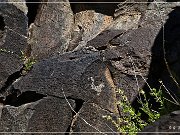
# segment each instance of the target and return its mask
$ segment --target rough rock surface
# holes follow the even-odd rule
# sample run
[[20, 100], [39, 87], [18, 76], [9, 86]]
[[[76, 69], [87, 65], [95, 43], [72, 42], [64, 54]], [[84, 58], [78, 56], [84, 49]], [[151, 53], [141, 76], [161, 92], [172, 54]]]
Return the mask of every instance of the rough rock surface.
[[[64, 132], [68, 131], [75, 132], [79, 131], [95, 132], [99, 132], [96, 128], [101, 130], [104, 132], [116, 131], [116, 130], [112, 123], [106, 121], [103, 117], [103, 115], [118, 115], [118, 111], [116, 103], [116, 98], [115, 87], [110, 74], [109, 70], [102, 60], [98, 52], [86, 49], [73, 53], [69, 53], [44, 60], [34, 65], [33, 69], [25, 76], [13, 83], [13, 88], [21, 90], [21, 94], [16, 98], [12, 101], [11, 99], [5, 101], [12, 106], [6, 106], [2, 108], [1, 118], [1, 129], [8, 132], [12, 131], [41, 132]], [[74, 111], [78, 112], [80, 114], [77, 117], [77, 123], [76, 120], [76, 114], [73, 115]], [[96, 126], [93, 122], [96, 122], [96, 116], [99, 122]], [[83, 117], [84, 124], [78, 119], [82, 120]], [[7, 121], [6, 119], [12, 117], [14, 117]], [[90, 129], [89, 125], [94, 125]], [[88, 120], [86, 114], [89, 114]], [[65, 101], [69, 99], [69, 103]], [[72, 130], [68, 130], [75, 126]], [[13, 126], [7, 126], [13, 124]], [[92, 121], [90, 120], [95, 119]], [[89, 124], [85, 123], [88, 122]]]
[[[0, 132], [66, 132], [67, 129], [71, 122], [72, 114], [71, 108], [70, 108], [65, 99], [58, 98], [54, 97], [47, 97], [42, 99], [35, 102], [30, 103], [19, 106], [18, 107], [8, 106], [1, 108], [1, 110], [0, 117], [1, 115], [0, 124]], [[75, 108], [75, 103], [73, 100], [69, 100], [69, 103], [73, 106], [71, 107]]]
[[[30, 47], [29, 51], [31, 51], [32, 56], [39, 60], [42, 59], [47, 58], [57, 52], [62, 53], [66, 51], [68, 47], [70, 41], [72, 28], [73, 28], [73, 21], [74, 23], [73, 17], [73, 13], [67, 0], [62, 0], [61, 2], [63, 3], [51, 3], [51, 0], [49, 0], [39, 5], [38, 9], [37, 14], [34, 21], [30, 26], [29, 31], [29, 39], [28, 44], [29, 42]], [[54, 1], [52, 2], [59, 2], [59, 0]], [[29, 9], [32, 10], [34, 9]]]
[[[178, 134], [180, 131], [180, 125], [179, 127], [180, 121], [180, 110], [176, 110], [178, 111], [175, 111], [167, 115], [163, 116], [158, 120], [151, 125], [148, 126], [143, 129], [139, 134], [144, 134], [144, 135], [148, 134], [149, 135], [154, 134], [155, 131], [157, 135], [162, 134], [162, 133], [166, 135], [173, 134]], [[147, 133], [148, 132], [150, 133]]]
[[[154, 88], [158, 89], [160, 85], [159, 80], [175, 95], [180, 98], [179, 79], [180, 58], [179, 55], [179, 36], [180, 14], [179, 3], [153, 3], [136, 5], [138, 3], [117, 3], [110, 6], [106, 4], [86, 4], [68, 3], [68, 0], [63, 0], [64, 3], [52, 4], [49, 0], [35, 6], [37, 7], [37, 14], [31, 16], [31, 7], [28, 3], [28, 15], [25, 14], [27, 6], [7, 3], [0, 5], [0, 19], [1, 23], [0, 28], [0, 94], [6, 91], [5, 99], [0, 98], [0, 132], [67, 132], [73, 133], [80, 132], [92, 132], [96, 133], [107, 132], [114, 135], [117, 130], [116, 127], [109, 121], [104, 119], [103, 116], [110, 116], [114, 119], [118, 118], [121, 114], [121, 106], [117, 106], [117, 101], [122, 98], [116, 93], [117, 88], [124, 90], [129, 100], [133, 103], [134, 107], [138, 106], [136, 100], [139, 89], [144, 89], [147, 95], [149, 91], [148, 85]], [[143, 131], [171, 131], [168, 126], [174, 126], [173, 123], [179, 128], [179, 114], [172, 114], [162, 117], [164, 124], [168, 124], [163, 128], [158, 121], [152, 129], [147, 126]], [[37, 61], [33, 66], [30, 62], [23, 65], [24, 62], [18, 57], [25, 48], [27, 57], [36, 59]], [[27, 64], [32, 67], [24, 75], [22, 71]], [[29, 21], [28, 42], [27, 39], [27, 26], [28, 26], [27, 16], [29, 17]], [[163, 34], [165, 42], [163, 42]]]
[[[23, 65], [23, 62], [21, 58], [21, 51], [24, 51], [27, 46], [27, 27], [28, 29], [27, 22], [27, 18], [26, 13], [21, 10], [14, 5], [12, 4], [2, 3], [4, 4], [0, 4], [0, 89], [2, 88], [8, 77], [21, 69]], [[5, 0], [1, 2], [7, 2]]]
[[[14, 89], [19, 89], [23, 92], [30, 91], [35, 91], [42, 94], [47, 95], [55, 96], [63, 98], [65, 93], [65, 95], [74, 99], [80, 99], [86, 102], [96, 102], [102, 107], [112, 112], [117, 112], [116, 103], [116, 99], [114, 87], [115, 89], [108, 67], [102, 62], [98, 52], [91, 53], [93, 52], [89, 51], [88, 53], [84, 50], [82, 50], [83, 55], [81, 56], [78, 55], [78, 51], [65, 56], [66, 60], [62, 56], [58, 56], [53, 58], [44, 60], [34, 65], [34, 66], [30, 73], [13, 84]], [[63, 93], [64, 90], [64, 94]]]
[[[68, 50], [70, 50], [82, 48], [84, 46], [86, 46], [87, 42], [94, 38], [95, 37], [112, 23], [113, 19], [113, 17], [109, 15], [106, 15], [102, 13], [96, 12], [94, 11], [97, 7], [95, 8], [92, 3], [92, 10], [85, 10], [84, 12], [83, 9], [81, 9], [82, 11], [77, 12], [75, 9], [77, 8], [80, 9], [77, 7], [74, 9], [77, 13], [75, 15], [75, 22], [74, 27], [77, 28], [77, 30], [75, 29], [74, 31], [74, 35], [76, 35], [79, 30], [79, 36], [82, 39], [80, 39], [75, 42], [79, 41], [78, 46], [73, 46], [73, 49], [72, 47], [73, 43], [70, 44], [71, 49]], [[80, 27], [80, 31], [79, 29], [78, 31], [78, 27]], [[72, 41], [74, 41], [75, 38], [74, 37]], [[93, 9], [94, 7], [95, 9]], [[77, 45], [76, 43], [75, 45]]]
[[[32, 132], [36, 131], [37, 132], [66, 132], [67, 129], [71, 122], [72, 117], [73, 117], [71, 108], [70, 108], [65, 99], [56, 98], [50, 97], [51, 98], [44, 99], [37, 105], [32, 109], [36, 110], [33, 114], [32, 113], [28, 123], [28, 126], [26, 131]], [[75, 102], [72, 100], [67, 101], [70, 103], [73, 108], [75, 108]]]
[[[111, 121], [107, 122], [107, 120], [102, 117], [105, 116], [111, 116], [116, 118], [116, 115], [112, 113], [107, 110], [103, 110], [105, 109], [99, 107], [97, 104], [91, 103], [86, 103], [88, 104], [84, 104], [82, 108], [80, 109], [79, 114], [78, 116], [74, 117], [74, 120], [72, 124], [71, 129], [74, 132], [86, 132], [90, 134], [97, 134], [97, 132], [100, 132], [101, 135], [104, 132], [109, 132], [109, 135], [117, 130], [115, 126], [113, 125]], [[90, 123], [86, 126], [85, 126], [87, 121], [87, 123]]]

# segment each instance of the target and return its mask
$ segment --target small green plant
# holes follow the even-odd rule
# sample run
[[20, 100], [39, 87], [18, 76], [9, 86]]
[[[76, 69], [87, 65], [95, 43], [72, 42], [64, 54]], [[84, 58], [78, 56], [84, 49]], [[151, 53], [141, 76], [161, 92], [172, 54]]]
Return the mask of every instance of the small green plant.
[[21, 53], [20, 60], [21, 58], [24, 62], [24, 70], [27, 71], [31, 70], [32, 66], [36, 63], [36, 61], [33, 57], [29, 57], [29, 59], [22, 50]]
[[[28, 71], [32, 68], [33, 64], [37, 63], [36, 62], [36, 60], [32, 57], [30, 57], [28, 58], [23, 51], [21, 51], [21, 55], [17, 57], [19, 57], [23, 62], [24, 60], [24, 70], [27, 71]], [[0, 52], [11, 54], [14, 54], [14, 52], [4, 49], [0, 48]]]
[[141, 113], [138, 111], [137, 113], [135, 110], [131, 105], [132, 104], [128, 101], [127, 97], [122, 90], [118, 90], [117, 93], [120, 95], [121, 99], [121, 100], [116, 103], [121, 107], [122, 112], [122, 116], [118, 118], [115, 120], [110, 116], [102, 116], [105, 118], [108, 120], [109, 120], [116, 126], [118, 131], [124, 134], [128, 134], [133, 135], [140, 131], [146, 126], [158, 119], [160, 116], [160, 112], [163, 108], [164, 110], [164, 101], [162, 97], [162, 91], [161, 89], [157, 90], [155, 89], [151, 89], [150, 95], [156, 100], [156, 102], [160, 104], [159, 112], [156, 111], [152, 109], [152, 105], [150, 105], [144, 91], [142, 89], [139, 93], [143, 95], [143, 100], [141, 99], [138, 101], [142, 107], [139, 109], [141, 110], [146, 114], [149, 116], [148, 121], [145, 121], [141, 119]]
[[143, 107], [139, 108], [145, 113], [148, 115], [148, 122], [147, 120], [148, 124], [149, 124], [155, 121], [160, 118], [160, 110], [161, 112], [164, 108], [164, 101], [162, 95], [162, 91], [161, 89], [157, 90], [153, 88], [152, 90], [151, 88], [150, 95], [155, 99], [156, 103], [160, 104], [160, 108], [159, 106], [158, 111], [153, 110], [152, 104], [149, 104], [149, 101], [146, 96], [144, 91], [142, 89], [140, 93], [141, 93], [143, 97], [143, 102], [142, 100], [138, 100], [138, 101], [141, 105]]
[[28, 58], [25, 63], [24, 65], [24, 69], [25, 71], [29, 71], [36, 62], [37, 61], [33, 58]]
[[21, 55], [19, 57], [21, 60], [26, 61], [27, 58], [24, 52], [22, 51], [21, 50]]

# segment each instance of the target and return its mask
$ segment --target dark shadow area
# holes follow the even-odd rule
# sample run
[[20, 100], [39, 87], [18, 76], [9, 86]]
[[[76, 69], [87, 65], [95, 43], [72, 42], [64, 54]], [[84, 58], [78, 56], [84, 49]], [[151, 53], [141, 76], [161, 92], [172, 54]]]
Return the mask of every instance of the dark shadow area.
[[0, 30], [3, 31], [4, 31], [5, 28], [5, 24], [4, 19], [1, 15], [0, 17]]
[[82, 107], [85, 101], [81, 99], [75, 99], [75, 102], [76, 106], [74, 110], [77, 114]]
[[[119, 4], [117, 3], [99, 3], [102, 2], [122, 2], [125, 0], [92, 0], [88, 1], [84, 0], [78, 1], [80, 0], [71, 0], [69, 1], [71, 6], [71, 8], [72, 10], [74, 14], [75, 14], [82, 11], [90, 10], [94, 10], [95, 12], [111, 16], [114, 16], [115, 9], [119, 8], [118, 7], [117, 5]], [[92, 3], [72, 3], [71, 2], [92, 2]], [[94, 2], [96, 2], [98, 3], [93, 3]]]
[[[69, 97], [66, 99], [70, 99], [75, 101], [75, 105], [76, 105], [74, 109], [75, 112], [72, 111], [72, 115], [73, 117], [72, 119], [73, 121], [75, 114], [76, 116], [75, 111], [77, 114], [82, 107], [85, 101], [81, 99], [76, 99]], [[65, 135], [69, 135], [70, 133], [70, 131], [72, 127], [71, 126], [73, 125], [70, 124], [65, 133]]]
[[[38, 10], [40, 5], [41, 4], [36, 2], [42, 2], [39, 0], [26, 0], [26, 4], [28, 8], [28, 14], [27, 12], [28, 22], [28, 26], [35, 21], [36, 15], [38, 14]], [[37, 3], [32, 3], [35, 2]]]
[[[169, 15], [169, 17], [164, 26], [164, 48], [163, 47], [163, 28], [161, 28], [161, 29], [155, 40], [154, 44], [151, 50], [152, 54], [152, 60], [150, 66], [147, 83], [152, 87], [150, 88], [156, 88], [158, 91], [161, 85], [159, 81], [162, 81], [163, 83], [169, 91], [174, 97], [179, 97], [180, 99], [180, 90], [179, 88], [170, 76], [172, 76], [171, 75], [167, 69], [165, 62], [164, 55], [165, 57], [166, 59], [171, 71], [174, 73], [172, 70], [177, 71], [180, 69], [180, 39], [180, 7], [176, 7]], [[149, 100], [149, 104], [152, 104], [153, 109], [158, 111], [158, 108], [160, 108], [160, 106], [150, 94], [150, 90], [147, 84], [143, 88], [144, 92], [145, 91], [146, 95]], [[167, 101], [165, 101], [166, 112], [162, 112], [162, 115], [168, 113], [177, 109], [177, 106], [169, 102], [166, 104]], [[140, 109], [138, 108], [142, 106], [138, 103], [138, 97], [137, 97], [132, 104], [136, 111]], [[163, 96], [171, 100], [173, 100], [172, 99], [164, 88], [163, 91]], [[148, 116], [145, 114], [140, 110], [140, 111], [143, 115], [142, 114], [142, 119], [147, 120]], [[174, 78], [180, 78], [180, 74], [176, 74]], [[165, 50], [166, 53], [164, 54], [164, 50]], [[173, 64], [175, 63], [179, 63], [179, 64]], [[178, 99], [176, 100], [180, 103]]]
[[22, 76], [21, 74], [22, 70], [21, 68], [21, 70], [16, 72], [9, 76], [3, 87], [0, 89], [0, 92], [1, 94], [5, 93], [9, 86], [17, 79]]
[[15, 92], [7, 96], [5, 101], [4, 103], [5, 105], [9, 105], [17, 107], [22, 105], [24, 104], [31, 103], [42, 99], [47, 96], [45, 96], [45, 95], [37, 93], [34, 91], [26, 91], [28, 92], [23, 92], [21, 95], [17, 97], [17, 92]]
[[108, 49], [107, 48], [107, 46], [102, 46], [100, 47], [95, 48], [99, 51]]
[[0, 38], [2, 38], [4, 33], [5, 28], [5, 24], [4, 19], [0, 14]]

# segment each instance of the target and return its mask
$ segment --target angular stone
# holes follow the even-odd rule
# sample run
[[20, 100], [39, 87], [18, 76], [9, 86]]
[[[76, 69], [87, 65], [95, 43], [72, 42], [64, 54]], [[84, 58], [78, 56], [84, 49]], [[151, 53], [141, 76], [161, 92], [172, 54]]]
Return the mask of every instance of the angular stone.
[[110, 42], [114, 37], [123, 33], [125, 31], [123, 30], [113, 30], [110, 29], [106, 30], [101, 32], [101, 33], [91, 40], [87, 42], [87, 46], [92, 46], [99, 50], [105, 50], [108, 46]]
[[[80, 38], [81, 37], [77, 42], [76, 40], [76, 44], [72, 43], [71, 45], [70, 43], [70, 48], [73, 44], [74, 48], [73, 46], [72, 50], [74, 49], [76, 50], [81, 48], [85, 46], [87, 46], [86, 43], [95, 37], [110, 25], [113, 21], [113, 15], [111, 12], [115, 10], [115, 4], [103, 4], [105, 3], [100, 4], [96, 3], [90, 4], [85, 4], [81, 3], [83, 4], [71, 4], [72, 6], [72, 8], [75, 14], [74, 15], [75, 21], [74, 32], [79, 33]], [[72, 42], [74, 40], [73, 36], [72, 38]]]
[[[23, 62], [21, 58], [20, 58], [22, 54], [22, 50], [23, 52], [27, 46], [27, 20], [26, 13], [18, 8], [19, 7], [15, 7], [19, 4], [13, 5], [15, 4], [6, 3], [9, 2], [5, 0], [1, 2], [6, 2], [2, 4], [0, 4], [0, 25], [1, 23], [0, 30], [0, 61], [1, 65], [0, 70], [1, 68], [0, 75], [0, 90], [9, 76], [14, 73], [18, 71], [22, 68], [23, 64]], [[24, 8], [28, 8], [25, 6], [24, 4]]]
[[[162, 44], [162, 19], [167, 22], [168, 16], [172, 18], [171, 16], [177, 16], [173, 18], [179, 18], [178, 17], [178, 9], [175, 9], [177, 13], [170, 13], [174, 10], [172, 9], [178, 5], [173, 3], [171, 4], [158, 4], [160, 11], [157, 10], [157, 4], [149, 4], [149, 10], [146, 11], [140, 20], [134, 18], [133, 21], [137, 20], [136, 23], [132, 22], [133, 25], [126, 29], [126, 26], [124, 29], [120, 27], [120, 29], [116, 28], [116, 20], [110, 27], [117, 29], [115, 30], [107, 30], [100, 34], [92, 40], [88, 42], [89, 47], [91, 45], [100, 50], [102, 50], [105, 61], [109, 61], [109, 67], [111, 71], [115, 85], [119, 88], [125, 91], [130, 101], [133, 101], [137, 94], [139, 89], [147, 89], [147, 86], [145, 80], [148, 82], [151, 87], [155, 87], [158, 89], [157, 83], [160, 78], [165, 82], [167, 86], [172, 85], [167, 83], [167, 81], [163, 78], [168, 78], [164, 71], [167, 67], [164, 66], [164, 62]], [[176, 51], [172, 51], [172, 49], [166, 50], [168, 52], [167, 56], [167, 60], [178, 59], [178, 54], [177, 56], [178, 51], [177, 47], [178, 42], [176, 39], [175, 41], [177, 44], [173, 47], [177, 49]], [[178, 36], [178, 33], [171, 35], [177, 35], [170, 38], [170, 27], [165, 24], [165, 27], [167, 31], [167, 35], [164, 39], [168, 40]], [[175, 71], [177, 77], [178, 71], [177, 73], [178, 68], [172, 67], [173, 71]], [[178, 22], [171, 19], [171, 22], [174, 22], [174, 24], [178, 24]], [[118, 23], [122, 23], [122, 17]], [[178, 61], [175, 65], [178, 67]], [[127, 21], [127, 23], [131, 21]], [[173, 88], [173, 86], [170, 87]]]
[[[9, 106], [5, 106], [1, 108], [0, 131], [1, 132], [65, 132], [68, 128], [71, 122], [72, 116], [72, 111], [67, 103], [65, 99], [61, 99], [52, 97], [47, 97], [38, 101], [26, 104], [24, 104], [18, 107]], [[73, 100], [68, 100], [72, 107], [74, 108], [75, 104]]]
[[85, 103], [81, 109], [80, 108], [79, 115], [74, 118], [74, 123], [72, 123], [71, 130], [72, 130], [72, 134], [78, 134], [74, 132], [85, 132], [87, 134], [102, 134], [102, 132], [103, 132], [107, 134], [108, 131], [110, 135], [111, 134], [113, 134], [113, 132], [117, 132], [117, 128], [113, 125], [111, 121], [104, 118], [106, 116], [111, 116], [115, 121], [116, 119], [116, 114], [113, 114], [106, 110], [105, 110], [97, 105], [93, 103], [87, 103], [86, 105]]
[[[32, 56], [39, 60], [41, 59], [48, 58], [57, 52], [62, 53], [66, 51], [68, 47], [71, 35], [71, 30], [73, 26], [73, 13], [71, 9], [70, 5], [67, 0], [63, 0], [64, 3], [52, 3], [51, 0], [45, 2], [48, 2], [40, 4], [40, 8], [38, 10], [34, 23], [31, 24], [29, 30], [29, 40], [28, 42], [31, 46], [32, 53], [31, 51]], [[52, 1], [55, 2], [59, 2], [59, 0], [55, 0], [57, 1]]]
[[[32, 70], [27, 75], [23, 77], [18, 81], [13, 84], [13, 87], [22, 91], [22, 92], [29, 91], [35, 91], [42, 94], [47, 95], [51, 95], [59, 97], [64, 98], [64, 93], [68, 97], [75, 99], [79, 99], [90, 102], [94, 102], [100, 105], [101, 107], [111, 111], [112, 112], [117, 112], [116, 99], [115, 87], [110, 74], [109, 70], [102, 60], [98, 52], [94, 52], [85, 50], [78, 51], [80, 52], [69, 53], [41, 61], [34, 65]], [[85, 54], [81, 56], [82, 52]]]
[[[27, 128], [27, 132], [66, 132], [71, 122], [72, 116], [72, 111], [70, 107], [65, 99], [61, 99], [50, 97], [41, 101], [40, 103], [33, 108], [35, 110], [30, 119], [29, 120]], [[74, 109], [75, 108], [75, 104], [73, 100], [68, 100], [68, 101]]]
[[150, 125], [144, 128], [139, 134], [145, 134], [143, 135], [149, 134], [147, 135], [151, 134], [150, 135], [152, 134], [153, 135], [155, 131], [157, 135], [158, 133], [158, 135], [162, 133], [160, 132], [167, 132], [164, 134], [171, 134], [175, 133], [173, 134], [179, 133], [180, 128], [179, 124], [180, 126], [180, 110], [176, 111], [175, 111], [167, 115], [163, 116], [158, 120]]

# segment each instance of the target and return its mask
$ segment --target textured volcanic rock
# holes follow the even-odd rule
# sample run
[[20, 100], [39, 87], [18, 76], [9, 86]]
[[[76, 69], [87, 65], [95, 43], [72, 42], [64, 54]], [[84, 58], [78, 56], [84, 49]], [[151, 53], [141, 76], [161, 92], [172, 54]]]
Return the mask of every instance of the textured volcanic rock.
[[[178, 73], [179, 69], [178, 58], [179, 56], [177, 44], [179, 43], [178, 38], [178, 32], [173, 32], [173, 27], [177, 27], [178, 23], [179, 22], [174, 19], [179, 17], [179, 8], [175, 8], [179, 3], [171, 3], [173, 4], [166, 3], [157, 5], [155, 4], [150, 4], [147, 11], [143, 15], [138, 17], [138, 12], [132, 14], [128, 17], [129, 13], [124, 15], [121, 16], [122, 18], [114, 21], [111, 26], [97, 36], [95, 38], [88, 42], [87, 46], [92, 46], [101, 51], [103, 55], [105, 60], [109, 63], [109, 67], [112, 73], [113, 80], [118, 88], [125, 90], [126, 93], [132, 102], [136, 96], [139, 89], [148, 89], [144, 80], [145, 79], [149, 83], [151, 87], [159, 88], [158, 81], [159, 79], [163, 81], [167, 87], [172, 89], [177, 94], [179, 90], [170, 76], [164, 63], [163, 53], [162, 34], [162, 21], [168, 21], [165, 24], [165, 39], [167, 43], [165, 45], [165, 50], [167, 53], [166, 58], [170, 67], [171, 71], [178, 80]], [[126, 16], [126, 21], [123, 23], [123, 16]], [[169, 62], [173, 60], [177, 62], [172, 64]], [[130, 19], [133, 19], [131, 25], [128, 25], [130, 23]], [[130, 28], [125, 28], [126, 24]], [[176, 52], [173, 48], [177, 48]], [[111, 29], [116, 27], [116, 30]], [[178, 29], [176, 28], [174, 31]]]
[[21, 51], [24, 51], [27, 46], [27, 28], [28, 22], [27, 24], [26, 10], [26, 6], [24, 6], [24, 10], [22, 7], [21, 9], [21, 4], [11, 4], [4, 0], [3, 3], [0, 4], [0, 90], [4, 85], [4, 84], [8, 77], [14, 73], [19, 71], [22, 68], [23, 62], [20, 57], [21, 55]]
[[[84, 104], [82, 108], [79, 111], [79, 115], [78, 115], [71, 121], [73, 122], [71, 128], [71, 132], [74, 134], [73, 132], [85, 132], [91, 134], [98, 134], [98, 132], [100, 132], [99, 134], [105, 133], [109, 132], [109, 134], [117, 134], [112, 132], [117, 132], [117, 130], [115, 126], [113, 125], [111, 121], [107, 121], [103, 116], [111, 116], [115, 119], [116, 119], [116, 115], [110, 112], [109, 111], [99, 107], [97, 104], [91, 103], [86, 103], [88, 104]], [[86, 124], [87, 121], [90, 124]]]
[[[111, 128], [115, 127], [111, 124], [107, 130], [106, 120], [102, 118], [102, 114], [107, 115], [118, 114], [118, 111], [116, 103], [116, 99], [115, 86], [112, 80], [110, 72], [107, 66], [101, 59], [99, 52], [93, 51], [87, 47], [86, 49], [71, 53], [67, 53], [48, 59], [46, 59], [34, 65], [33, 69], [25, 76], [21, 77], [20, 79], [13, 83], [13, 89], [18, 89], [22, 92], [14, 101], [9, 101], [9, 105], [17, 106], [21, 107], [30, 104], [34, 104], [33, 95], [28, 94], [29, 92], [33, 92], [44, 95], [38, 99], [42, 103], [37, 105], [37, 109], [33, 108], [34, 112], [28, 120], [28, 128], [24, 129], [26, 131], [52, 131], [50, 132], [60, 131], [64, 132], [68, 129], [67, 122], [72, 120], [71, 125], [69, 122], [69, 126], [72, 126], [74, 122], [74, 117], [68, 118], [71, 116], [66, 113], [64, 109], [70, 109], [67, 106], [69, 102], [64, 102], [66, 98], [74, 100], [77, 106], [72, 108], [78, 112], [82, 108], [86, 108], [82, 111], [91, 114], [90, 110], [99, 117], [100, 122], [97, 126], [96, 120], [89, 122], [97, 128], [100, 128], [104, 131], [110, 131]], [[50, 102], [46, 103], [46, 98], [42, 98], [46, 95], [52, 97], [56, 97], [59, 101], [54, 104]], [[78, 122], [77, 125], [81, 127], [83, 131], [89, 128], [87, 123], [83, 124]], [[27, 93], [27, 95], [33, 98], [25, 102], [24, 101], [26, 97], [22, 93]], [[65, 123], [64, 128], [58, 127], [59, 124], [63, 127], [61, 118], [64, 118]], [[45, 123], [49, 121], [53, 122], [51, 123], [48, 128]], [[88, 121], [92, 119], [93, 114], [89, 116]], [[1, 119], [2, 123], [6, 123], [6, 119]], [[86, 117], [83, 113], [78, 117]], [[11, 128], [10, 131], [16, 131], [15, 129]], [[4, 114], [0, 115], [4, 118]], [[57, 106], [62, 107], [62, 108], [55, 107]], [[96, 131], [91, 129], [89, 131]], [[88, 105], [84, 104], [88, 102]], [[51, 109], [52, 113], [49, 112]], [[23, 100], [21, 101], [21, 97]], [[8, 122], [12, 122], [11, 120]]]
[[[27, 131], [34, 132], [34, 131], [41, 132], [66, 132], [71, 121], [72, 115], [72, 111], [67, 103], [68, 102], [64, 99], [55, 98], [51, 97], [51, 98], [44, 99], [44, 101], [42, 101], [37, 105], [32, 109], [34, 109], [36, 110], [31, 116], [28, 123], [28, 127]], [[67, 101], [70, 103], [73, 108], [75, 108], [75, 102], [72, 100]]]
[[[180, 111], [178, 110], [179, 111], [175, 111], [167, 115], [163, 116], [158, 120], [152, 124], [144, 128], [139, 134], [144, 134], [144, 135], [148, 134], [149, 135], [154, 134], [155, 131], [157, 135], [162, 134], [161, 132], [165, 132], [163, 134], [167, 135], [172, 134], [178, 134], [180, 131]], [[150, 133], [147, 133], [148, 132]]]
[[[109, 70], [105, 64], [101, 60], [101, 58], [98, 52], [91, 53], [84, 50], [80, 50], [85, 54], [81, 57], [77, 52], [62, 55], [52, 58], [44, 60], [34, 65], [34, 67], [29, 74], [23, 77], [18, 81], [13, 84], [14, 88], [22, 91], [20, 92], [31, 91], [35, 91], [42, 94], [55, 96], [63, 98], [64, 97], [63, 92], [64, 90], [65, 95], [72, 98], [77, 99], [81, 99], [88, 102], [92, 101], [97, 102], [100, 106], [113, 112], [116, 112], [116, 103], [115, 105], [116, 100], [115, 93], [114, 89], [115, 87], [110, 74]], [[66, 61], [65, 58], [63, 58], [66, 57]]]
[[[65, 99], [63, 99], [52, 97], [47, 97], [33, 102], [16, 107], [10, 106], [6, 106], [2, 108], [1, 107], [0, 132], [52, 132], [66, 132], [71, 122], [72, 114], [72, 112], [70, 108]], [[75, 103], [73, 100], [69, 100], [69, 102], [74, 109], [75, 107]]]
[[[0, 4], [0, 86], [0, 95], [5, 91], [4, 99], [0, 98], [0, 132], [68, 132], [72, 133], [79, 132], [110, 132], [117, 131], [116, 127], [102, 116], [111, 116], [115, 121], [121, 114], [121, 106], [117, 106], [117, 101], [122, 98], [116, 93], [116, 89], [123, 89], [134, 107], [138, 107], [136, 100], [139, 89], [144, 89], [148, 96], [149, 90], [147, 83], [153, 88], [159, 89], [160, 84], [158, 80], [161, 80], [168, 90], [171, 90], [172, 95], [179, 96], [179, 70], [180, 66], [179, 45], [179, 25], [180, 9], [177, 7], [180, 3], [151, 3], [147, 4], [127, 3], [115, 3], [110, 6], [101, 3], [87, 4], [68, 3], [66, 0], [60, 1], [65, 3], [52, 3], [48, 0], [37, 5], [33, 11], [38, 10], [33, 15], [31, 9], [34, 6], [27, 2], [28, 10], [28, 15], [26, 15], [27, 11], [25, 4], [11, 3]], [[177, 131], [179, 113], [173, 112], [172, 114], [162, 117], [162, 122], [157, 121], [158, 124], [146, 128], [142, 131], [165, 131]], [[38, 59], [30, 70], [23, 74], [22, 70], [23, 62], [20, 58], [21, 52], [26, 49], [27, 57]], [[27, 40], [27, 28], [29, 22], [28, 41]], [[26, 16], [30, 17], [28, 22]], [[163, 34], [165, 42], [163, 44]]]
[[[135, 3], [127, 4], [119, 4], [118, 6], [118, 2], [120, 3], [124, 2], [124, 0], [120, 0], [118, 1], [113, 1], [117, 3], [92, 3], [88, 4], [84, 3], [80, 4], [72, 3], [71, 6], [75, 15], [75, 28], [77, 28], [76, 33], [77, 36], [77, 33], [79, 38], [74, 38], [72, 41], [75, 39], [76, 42], [74, 42], [69, 46], [71, 51], [74, 47], [78, 47], [76, 49], [82, 48], [84, 46], [92, 45], [91, 38], [92, 39], [98, 40], [95, 38], [98, 34], [103, 35], [104, 33], [103, 31], [107, 29], [119, 30], [126, 30], [130, 29], [135, 26], [140, 18], [141, 14], [146, 10], [147, 4], [133, 4]], [[112, 37], [107, 37], [106, 39], [104, 36], [103, 41], [104, 42], [99, 42], [95, 45], [98, 45], [98, 43], [102, 44], [106, 41]], [[140, 0], [141, 2], [145, 2], [147, 0]], [[140, 5], [141, 9], [142, 7], [142, 10], [138, 10]], [[80, 26], [81, 30], [80, 31], [78, 27], [76, 26]], [[95, 1], [93, 2], [101, 2], [99, 1], [93, 0]], [[125, 10], [129, 8], [128, 12]], [[91, 42], [90, 44], [87, 44], [87, 42]], [[102, 39], [97, 38], [100, 40], [102, 40]], [[122, 11], [123, 13], [120, 12]]]
[[[73, 26], [73, 13], [68, 2], [68, 0], [64, 0], [60, 1], [66, 3], [51, 3], [51, 0], [49, 0], [39, 5], [39, 7], [37, 10], [37, 14], [35, 17], [35, 22], [30, 25], [29, 32], [29, 39], [28, 43], [30, 44], [32, 52], [31, 51], [32, 56], [39, 60], [42, 59], [50, 57], [52, 54], [57, 52], [61, 53], [65, 52], [68, 47], [71, 35], [71, 33]], [[55, 1], [52, 2], [59, 2], [59, 0]], [[34, 9], [30, 9], [28, 10], [32, 10]]]
[[110, 25], [113, 21], [113, 14], [106, 14], [115, 11], [115, 5], [114, 3], [112, 7], [111, 4], [96, 4], [98, 3], [84, 4], [77, 4], [71, 3], [71, 6], [73, 10], [74, 14], [74, 27], [71, 38], [70, 44], [68, 50], [69, 51], [76, 49], [76, 50], [86, 46], [86, 43], [92, 39]]

